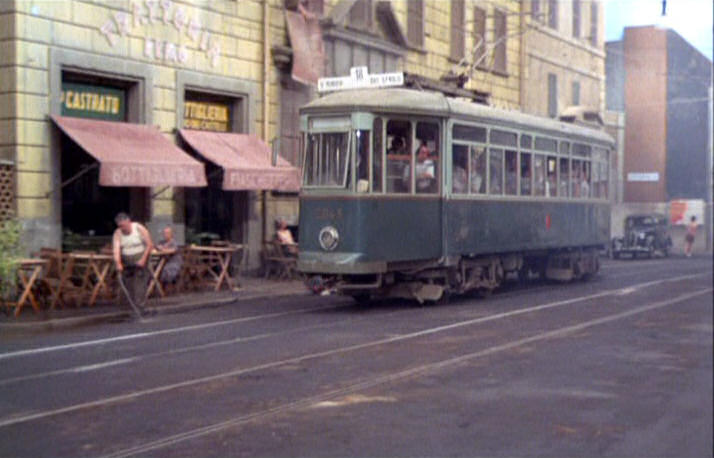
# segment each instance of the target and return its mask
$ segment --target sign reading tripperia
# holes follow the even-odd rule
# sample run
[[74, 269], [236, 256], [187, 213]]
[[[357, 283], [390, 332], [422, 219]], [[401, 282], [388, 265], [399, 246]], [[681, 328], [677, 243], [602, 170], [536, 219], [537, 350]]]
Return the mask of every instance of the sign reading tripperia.
[[344, 77], [332, 77], [320, 78], [318, 81], [318, 92], [325, 92], [352, 89], [403, 86], [404, 82], [404, 76], [402, 72], [375, 74], [369, 75], [367, 67], [352, 67], [350, 70], [350, 76]]

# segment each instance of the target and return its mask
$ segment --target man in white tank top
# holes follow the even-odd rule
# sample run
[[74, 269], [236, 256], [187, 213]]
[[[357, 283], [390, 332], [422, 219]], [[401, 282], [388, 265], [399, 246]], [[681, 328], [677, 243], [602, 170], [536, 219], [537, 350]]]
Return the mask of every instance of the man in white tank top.
[[146, 267], [153, 245], [150, 234], [144, 226], [131, 220], [127, 214], [122, 212], [115, 217], [115, 222], [118, 227], [113, 234], [113, 255], [118, 274], [122, 276], [134, 304], [143, 309], [149, 277]]

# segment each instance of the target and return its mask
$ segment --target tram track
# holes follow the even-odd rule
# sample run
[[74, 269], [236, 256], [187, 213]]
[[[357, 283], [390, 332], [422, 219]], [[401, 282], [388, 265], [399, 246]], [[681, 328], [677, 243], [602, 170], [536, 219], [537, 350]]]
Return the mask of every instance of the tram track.
[[698, 289], [692, 292], [640, 306], [634, 308], [542, 332], [476, 351], [405, 369], [364, 379], [337, 389], [302, 398], [270, 408], [234, 417], [220, 422], [168, 436], [136, 446], [120, 450], [102, 456], [106, 458], [115, 458], [132, 456], [172, 446], [187, 441], [276, 415], [302, 410], [318, 404], [383, 385], [397, 383], [454, 368], [480, 358], [550, 339], [571, 335], [593, 327], [606, 324], [683, 302], [707, 294], [711, 294], [714, 288], [708, 287]]
[[39, 411], [25, 415], [11, 414], [0, 419], [0, 428], [7, 427], [95, 408], [108, 406], [185, 388], [189, 388], [286, 366], [300, 364], [325, 358], [412, 340], [447, 332], [457, 329], [543, 311], [556, 309], [566, 305], [591, 302], [605, 297], [626, 294], [654, 285], [670, 282], [675, 282], [710, 275], [710, 273], [699, 273], [645, 282], [621, 288], [611, 289], [591, 294], [508, 311], [423, 329], [418, 331], [320, 351], [268, 362], [252, 366], [154, 387], [125, 393], [54, 409]]
[[[157, 352], [147, 353], [94, 362], [60, 369], [0, 379], [0, 386], [57, 376], [101, 370], [107, 368], [193, 352], [198, 352], [229, 345], [237, 345], [257, 340], [268, 339], [311, 330], [328, 329], [351, 322], [357, 322], [372, 318], [372, 315], [358, 318], [351, 317], [331, 322], [245, 336], [241, 336]], [[96, 339], [68, 344], [17, 351], [0, 354], [0, 360], [23, 356], [29, 356], [62, 350], [73, 351], [79, 348], [111, 344], [119, 342], [171, 334], [209, 329], [217, 326], [232, 325], [287, 316], [294, 314], [306, 314], [354, 307], [353, 303], [344, 305], [324, 307], [311, 307], [285, 312], [279, 312], [243, 317], [225, 321], [206, 323], [162, 330], [152, 333], [136, 333], [104, 339]], [[553, 287], [548, 284], [532, 284], [522, 287], [507, 283], [504, 288], [494, 296], [493, 300], [505, 300], [522, 295], [533, 295]], [[398, 310], [386, 313], [382, 315], [386, 317], [402, 312]]]

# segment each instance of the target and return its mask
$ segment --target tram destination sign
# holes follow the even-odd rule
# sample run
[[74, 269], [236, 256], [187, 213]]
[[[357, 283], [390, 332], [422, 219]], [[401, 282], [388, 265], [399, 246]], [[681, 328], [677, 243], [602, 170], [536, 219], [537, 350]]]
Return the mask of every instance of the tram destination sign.
[[326, 92], [362, 88], [373, 88], [386, 87], [403, 86], [404, 82], [404, 76], [402, 72], [374, 74], [368, 74], [368, 67], [352, 67], [350, 70], [350, 76], [340, 77], [327, 77], [318, 79], [318, 92]]

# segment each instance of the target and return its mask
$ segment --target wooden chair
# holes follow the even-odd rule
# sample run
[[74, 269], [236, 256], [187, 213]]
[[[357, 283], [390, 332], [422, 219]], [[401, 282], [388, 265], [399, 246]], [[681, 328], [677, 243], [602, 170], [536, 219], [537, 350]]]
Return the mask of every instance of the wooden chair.
[[274, 275], [278, 279], [293, 279], [296, 274], [297, 258], [288, 254], [284, 246], [276, 240], [264, 242], [262, 255], [263, 261], [264, 276], [267, 279]]

